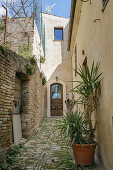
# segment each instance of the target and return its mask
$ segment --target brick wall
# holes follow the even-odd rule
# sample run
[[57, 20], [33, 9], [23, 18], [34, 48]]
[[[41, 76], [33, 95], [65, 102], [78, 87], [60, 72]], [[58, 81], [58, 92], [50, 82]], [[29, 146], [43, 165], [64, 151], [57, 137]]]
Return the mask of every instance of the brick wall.
[[42, 121], [44, 115], [42, 110], [43, 106], [43, 90], [41, 82], [40, 73], [40, 72], [37, 66], [37, 70], [35, 74], [31, 76], [26, 75], [25, 66], [27, 60], [19, 56], [15, 53], [11, 51], [7, 50], [7, 54], [5, 55], [4, 56], [0, 50], [0, 150], [9, 146], [12, 142], [12, 124], [14, 100], [15, 79], [17, 73], [18, 77], [21, 79], [22, 85], [21, 83], [22, 88], [21, 113], [20, 112], [21, 117], [22, 127], [22, 136], [26, 138], [30, 137], [34, 133], [35, 133], [39, 126], [41, 121]]
[[[44, 106], [43, 99], [44, 101], [43, 94], [43, 89], [41, 81], [39, 69], [37, 67], [37, 70], [35, 74], [30, 77], [30, 81], [22, 83], [22, 89], [23, 109], [21, 114], [22, 120], [23, 137], [27, 138], [31, 136], [32, 134], [36, 132], [42, 120], [44, 115], [43, 110]], [[38, 115], [37, 113], [38, 110]]]

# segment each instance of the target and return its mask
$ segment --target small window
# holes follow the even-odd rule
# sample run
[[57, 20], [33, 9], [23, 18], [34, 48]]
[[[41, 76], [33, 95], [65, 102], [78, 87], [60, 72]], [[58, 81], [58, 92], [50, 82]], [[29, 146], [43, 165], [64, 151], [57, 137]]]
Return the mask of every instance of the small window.
[[54, 40], [63, 40], [63, 28], [54, 28]]
[[102, 0], [102, 12], [103, 12], [109, 0]]
[[75, 47], [75, 78], [77, 74], [77, 47]]

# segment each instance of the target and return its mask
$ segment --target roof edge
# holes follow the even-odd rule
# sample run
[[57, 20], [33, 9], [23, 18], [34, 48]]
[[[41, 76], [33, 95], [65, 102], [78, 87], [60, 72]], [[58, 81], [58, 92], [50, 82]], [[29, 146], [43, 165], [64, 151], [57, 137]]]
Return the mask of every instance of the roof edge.
[[62, 17], [60, 18], [68, 19], [69, 21], [70, 18], [59, 16], [53, 14], [45, 13], [47, 12], [42, 12], [42, 13], [50, 15], [57, 17]]
[[76, 5], [77, 0], [72, 0], [71, 5], [70, 19], [69, 25], [69, 29], [68, 42], [68, 46], [67, 50], [69, 51], [70, 50], [71, 38], [73, 25], [74, 17]]

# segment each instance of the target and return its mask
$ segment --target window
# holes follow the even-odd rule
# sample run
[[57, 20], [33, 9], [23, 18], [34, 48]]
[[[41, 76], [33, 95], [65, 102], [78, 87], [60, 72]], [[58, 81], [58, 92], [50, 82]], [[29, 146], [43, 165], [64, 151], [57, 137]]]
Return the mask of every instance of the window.
[[76, 78], [77, 70], [77, 47], [75, 47], [75, 76]]
[[61, 86], [58, 84], [54, 84], [53, 86], [52, 84], [51, 91], [52, 95], [52, 99], [57, 99], [61, 98]]
[[54, 28], [54, 40], [63, 40], [63, 28]]
[[109, 0], [102, 0], [102, 4], [103, 8], [102, 6], [102, 12], [103, 12]]

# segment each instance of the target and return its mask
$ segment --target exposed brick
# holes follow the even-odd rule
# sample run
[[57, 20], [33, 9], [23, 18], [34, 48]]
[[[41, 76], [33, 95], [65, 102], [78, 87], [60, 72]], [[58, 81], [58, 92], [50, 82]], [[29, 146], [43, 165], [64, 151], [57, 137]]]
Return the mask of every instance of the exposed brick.
[[[34, 134], [36, 131], [38, 127], [44, 116], [42, 109], [43, 101], [43, 90], [41, 82], [40, 73], [38, 66], [35, 74], [31, 76], [26, 75], [25, 67], [24, 66], [27, 61], [23, 58], [13, 53], [12, 51], [8, 50], [6, 55], [4, 56], [0, 51], [0, 149], [5, 148], [11, 145], [12, 143], [12, 123], [11, 116], [13, 109], [14, 92], [15, 86], [15, 79], [17, 71], [18, 69], [22, 73], [27, 77], [29, 81], [22, 81], [22, 101], [21, 99], [22, 105], [21, 119], [22, 123], [22, 133], [23, 137], [27, 138]], [[12, 55], [16, 55], [17, 59], [15, 61]]]

